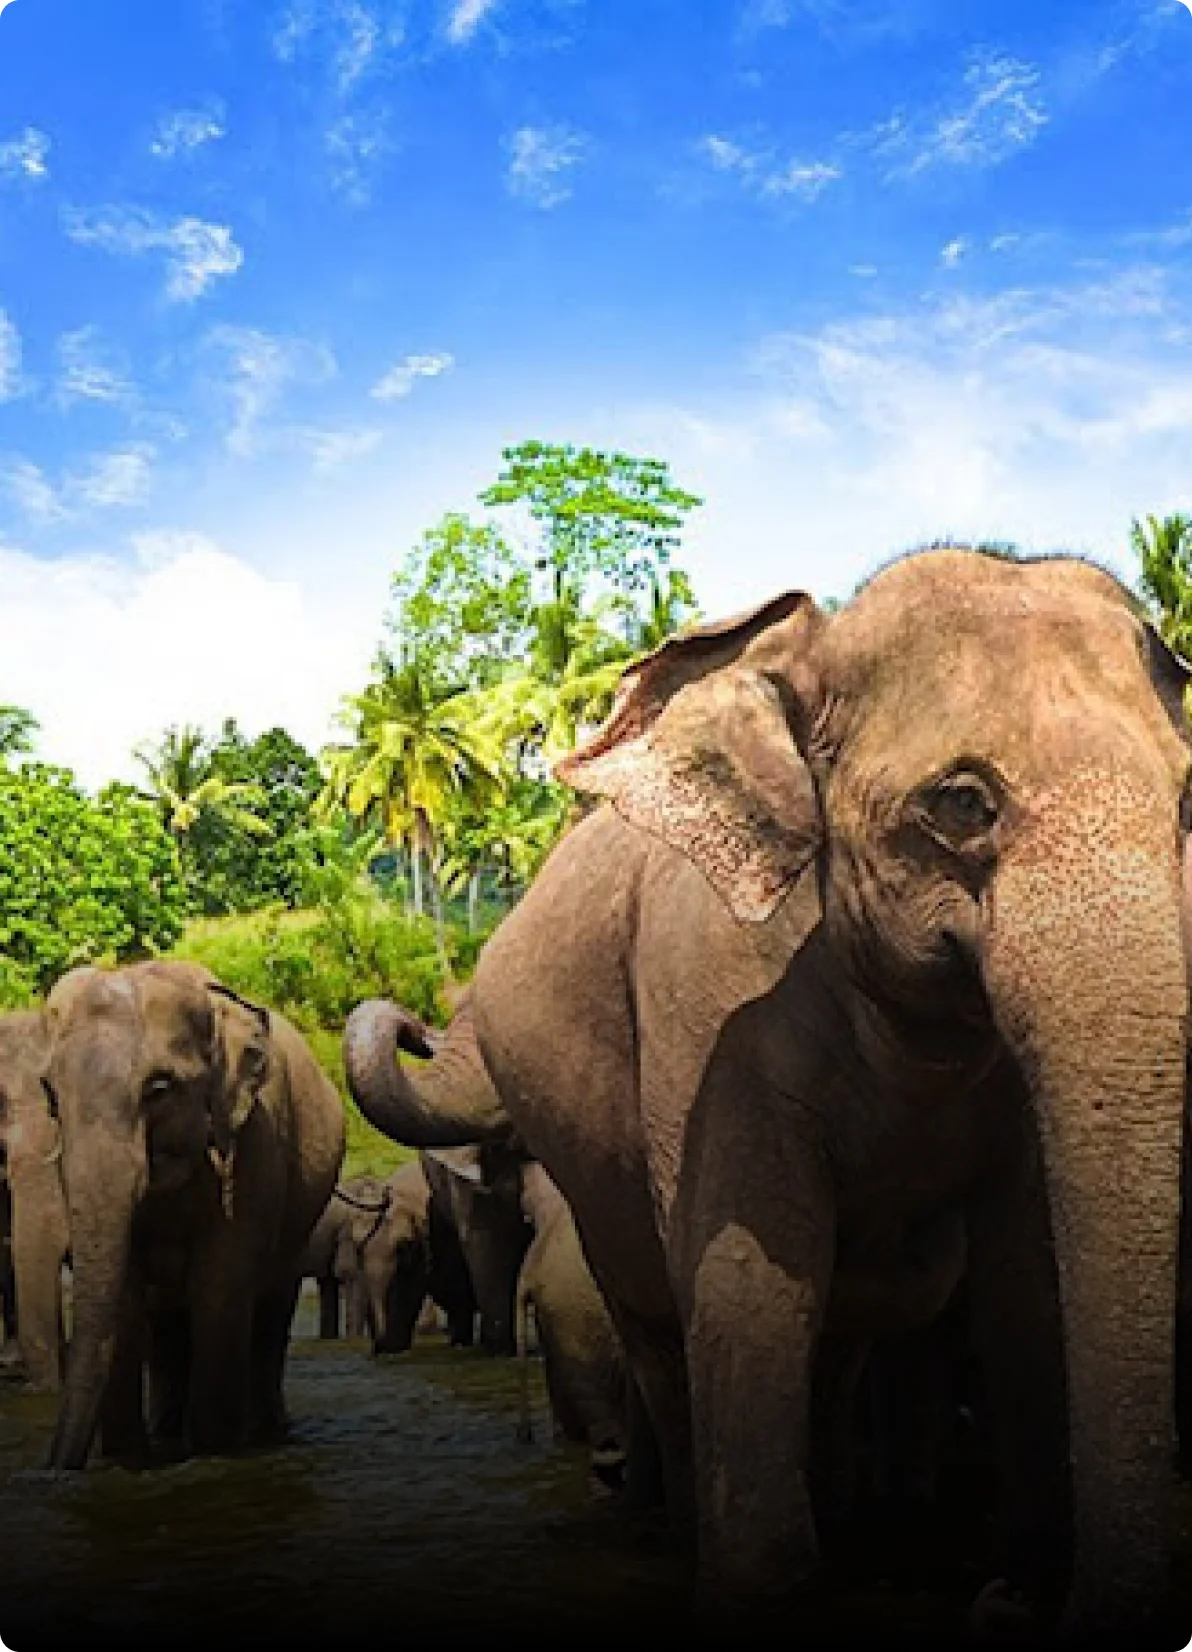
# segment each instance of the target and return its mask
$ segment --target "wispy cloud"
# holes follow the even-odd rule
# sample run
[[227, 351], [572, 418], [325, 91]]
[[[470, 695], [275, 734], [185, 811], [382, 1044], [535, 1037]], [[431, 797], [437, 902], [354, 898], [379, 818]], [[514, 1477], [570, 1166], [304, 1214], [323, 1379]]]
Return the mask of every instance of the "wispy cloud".
[[454, 366], [454, 356], [445, 352], [424, 354], [410, 354], [389, 369], [373, 387], [370, 393], [376, 400], [387, 401], [399, 399], [408, 396], [419, 378], [433, 378], [444, 374]]
[[332, 187], [352, 206], [363, 206], [369, 203], [375, 174], [379, 164], [392, 149], [385, 114], [374, 111], [363, 111], [345, 115], [332, 123], [323, 136], [329, 163]]
[[104, 340], [97, 326], [89, 325], [60, 335], [57, 347], [59, 371], [54, 397], [62, 407], [84, 401], [125, 405], [133, 399], [134, 391], [126, 360], [121, 352]]
[[940, 262], [947, 268], [955, 268], [970, 250], [970, 243], [966, 237], [957, 237], [949, 241], [940, 251]]
[[145, 209], [130, 207], [106, 207], [90, 210], [67, 208], [62, 216], [66, 233], [75, 241], [121, 255], [134, 256], [159, 253], [164, 259], [167, 273], [166, 294], [172, 300], [188, 302], [198, 298], [215, 279], [235, 273], [243, 263], [243, 252], [234, 240], [230, 227], [187, 216], [168, 223]]
[[132, 507], [143, 503], [149, 491], [155, 452], [148, 444], [137, 444], [93, 456], [83, 469], [66, 473], [56, 484], [41, 467], [25, 458], [14, 456], [0, 463], [0, 486], [19, 511], [28, 519], [42, 525], [76, 519], [95, 511]]
[[759, 197], [772, 199], [785, 198], [812, 202], [844, 174], [837, 164], [822, 161], [778, 160], [772, 149], [751, 148], [717, 134], [707, 134], [698, 141], [697, 149], [716, 171], [734, 176]]
[[932, 168], [948, 166], [992, 167], [1033, 142], [1049, 118], [1040, 93], [1041, 75], [1037, 68], [1005, 54], [984, 54], [970, 61], [963, 78], [963, 95], [955, 104], [930, 116], [895, 114], [872, 134], [875, 152], [887, 162], [887, 177], [911, 177]]
[[286, 10], [273, 38], [274, 53], [282, 62], [293, 62], [306, 55], [316, 55], [327, 66], [334, 92], [345, 97], [385, 54], [404, 42], [404, 28], [399, 18], [385, 19], [374, 0], [296, 0]]
[[495, 10], [500, 0], [454, 0], [449, 12], [446, 29], [448, 39], [454, 44], [464, 44], [473, 36], [483, 19]]
[[507, 142], [510, 158], [506, 176], [507, 189], [514, 195], [544, 210], [554, 208], [568, 199], [572, 193], [570, 174], [587, 157], [588, 140], [579, 132], [565, 125], [556, 124], [548, 126], [525, 125], [514, 131]]
[[189, 154], [206, 144], [226, 135], [222, 112], [218, 105], [206, 108], [177, 110], [160, 118], [155, 136], [150, 145], [151, 154], [163, 159], [170, 159], [180, 154]]
[[265, 418], [276, 411], [290, 387], [326, 383], [338, 370], [333, 354], [323, 345], [306, 339], [272, 335], [256, 329], [223, 325], [211, 330], [204, 347], [218, 364], [215, 380], [216, 394], [231, 407], [232, 417], [225, 439], [228, 450], [242, 457], [252, 456], [279, 434], [264, 427]]
[[48, 157], [52, 143], [46, 134], [33, 127], [26, 127], [20, 135], [0, 143], [0, 178], [43, 181], [49, 177]]
[[340, 430], [327, 429], [323, 430], [308, 429], [295, 433], [309, 452], [315, 473], [324, 474], [337, 470], [375, 451], [383, 439], [384, 432], [376, 428], [360, 428]]

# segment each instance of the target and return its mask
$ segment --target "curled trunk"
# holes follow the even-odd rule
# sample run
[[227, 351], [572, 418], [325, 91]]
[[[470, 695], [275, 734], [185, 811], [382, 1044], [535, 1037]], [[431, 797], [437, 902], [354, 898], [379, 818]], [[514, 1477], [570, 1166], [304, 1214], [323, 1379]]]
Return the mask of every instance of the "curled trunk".
[[[444, 1035], [429, 1035], [418, 1019], [388, 1000], [367, 1000], [352, 1010], [344, 1029], [344, 1058], [349, 1088], [361, 1112], [375, 1127], [395, 1141], [418, 1148], [445, 1148], [502, 1139], [511, 1132], [507, 1116], [489, 1077], [476, 1042], [467, 996]], [[399, 1051], [434, 1055], [427, 1068], [418, 1072], [399, 1063]]]

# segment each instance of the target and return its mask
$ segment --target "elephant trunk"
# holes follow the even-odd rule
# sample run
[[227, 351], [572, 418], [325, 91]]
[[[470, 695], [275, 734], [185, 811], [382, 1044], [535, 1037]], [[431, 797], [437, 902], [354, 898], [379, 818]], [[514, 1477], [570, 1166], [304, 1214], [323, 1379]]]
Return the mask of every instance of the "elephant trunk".
[[[995, 1015], [1025, 1074], [1034, 1102], [1044, 1162], [1056, 1259], [1066, 1365], [1073, 1516], [1073, 1562], [1065, 1621], [1078, 1631], [1128, 1627], [1162, 1594], [1166, 1562], [1166, 1519], [1173, 1446], [1173, 1349], [1188, 982], [1183, 950], [1174, 812], [1132, 789], [1121, 776], [1099, 775], [1080, 800], [1056, 795], [1007, 856], [995, 883], [983, 975]], [[1056, 865], [1070, 869], [1057, 889]]]
[[131, 1230], [134, 1212], [145, 1183], [144, 1168], [125, 1141], [101, 1145], [89, 1140], [85, 1153], [67, 1151], [66, 1165], [73, 1288], [73, 1323], [65, 1377], [49, 1459], [50, 1468], [82, 1470], [90, 1453], [111, 1373], [128, 1280]]
[[[392, 1140], [417, 1148], [448, 1148], [507, 1137], [510, 1128], [506, 1114], [483, 1065], [466, 1009], [457, 1014], [446, 1034], [431, 1040], [414, 1017], [390, 1001], [375, 999], [362, 1002], [349, 1015], [343, 1034], [345, 1067], [350, 1092], [366, 1119]], [[422, 1053], [435, 1050], [429, 1067], [415, 1076], [398, 1062], [398, 1050], [417, 1051], [419, 1042], [411, 1039], [410, 1029], [421, 1030]]]

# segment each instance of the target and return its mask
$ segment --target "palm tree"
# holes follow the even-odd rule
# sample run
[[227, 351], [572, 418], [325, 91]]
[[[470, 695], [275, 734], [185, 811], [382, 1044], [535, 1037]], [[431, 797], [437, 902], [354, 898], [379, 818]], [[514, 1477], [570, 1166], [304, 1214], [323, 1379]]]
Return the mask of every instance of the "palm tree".
[[[423, 914], [423, 864], [433, 868], [439, 826], [453, 800], [466, 795], [477, 808], [502, 794], [504, 784], [498, 745], [476, 725], [476, 695], [459, 692], [437, 701], [415, 656], [399, 662], [382, 653], [377, 659], [377, 675], [361, 694], [345, 696], [340, 722], [351, 731], [352, 741], [326, 747], [320, 757], [326, 782], [315, 807], [323, 818], [341, 806], [354, 818], [376, 815], [388, 845], [405, 848], [411, 863], [414, 911]], [[441, 932], [438, 890], [432, 876], [431, 891]]]
[[146, 772], [148, 784], [141, 794], [158, 806], [167, 829], [181, 841], [203, 816], [212, 816], [227, 826], [261, 837], [271, 836], [274, 828], [250, 807], [267, 802], [263, 788], [254, 782], [228, 780], [211, 770], [211, 759], [202, 730], [191, 725], [168, 727], [159, 745], [141, 744], [133, 755]]
[[1140, 584], [1143, 592], [1159, 610], [1159, 627], [1164, 638], [1175, 651], [1192, 659], [1192, 517], [1177, 512], [1161, 519], [1148, 513], [1144, 523], [1134, 518], [1130, 532], [1131, 543], [1141, 562]]
[[34, 743], [33, 736], [40, 726], [38, 719], [26, 709], [13, 705], [0, 705], [0, 767], [6, 766], [10, 756], [32, 752]]

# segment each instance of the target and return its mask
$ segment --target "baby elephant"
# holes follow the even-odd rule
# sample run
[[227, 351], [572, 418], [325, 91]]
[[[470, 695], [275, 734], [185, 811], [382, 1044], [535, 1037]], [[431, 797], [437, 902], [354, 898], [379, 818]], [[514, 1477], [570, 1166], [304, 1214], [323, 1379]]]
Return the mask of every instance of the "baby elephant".
[[527, 1363], [530, 1312], [532, 1308], [543, 1362], [548, 1395], [557, 1435], [588, 1446], [591, 1484], [597, 1492], [612, 1492], [623, 1486], [626, 1455], [626, 1375], [622, 1347], [602, 1295], [588, 1267], [569, 1205], [542, 1165], [533, 1161], [523, 1168], [523, 1208], [535, 1231], [521, 1268], [516, 1297], [516, 1329], [521, 1385], [520, 1439], [531, 1438]]

